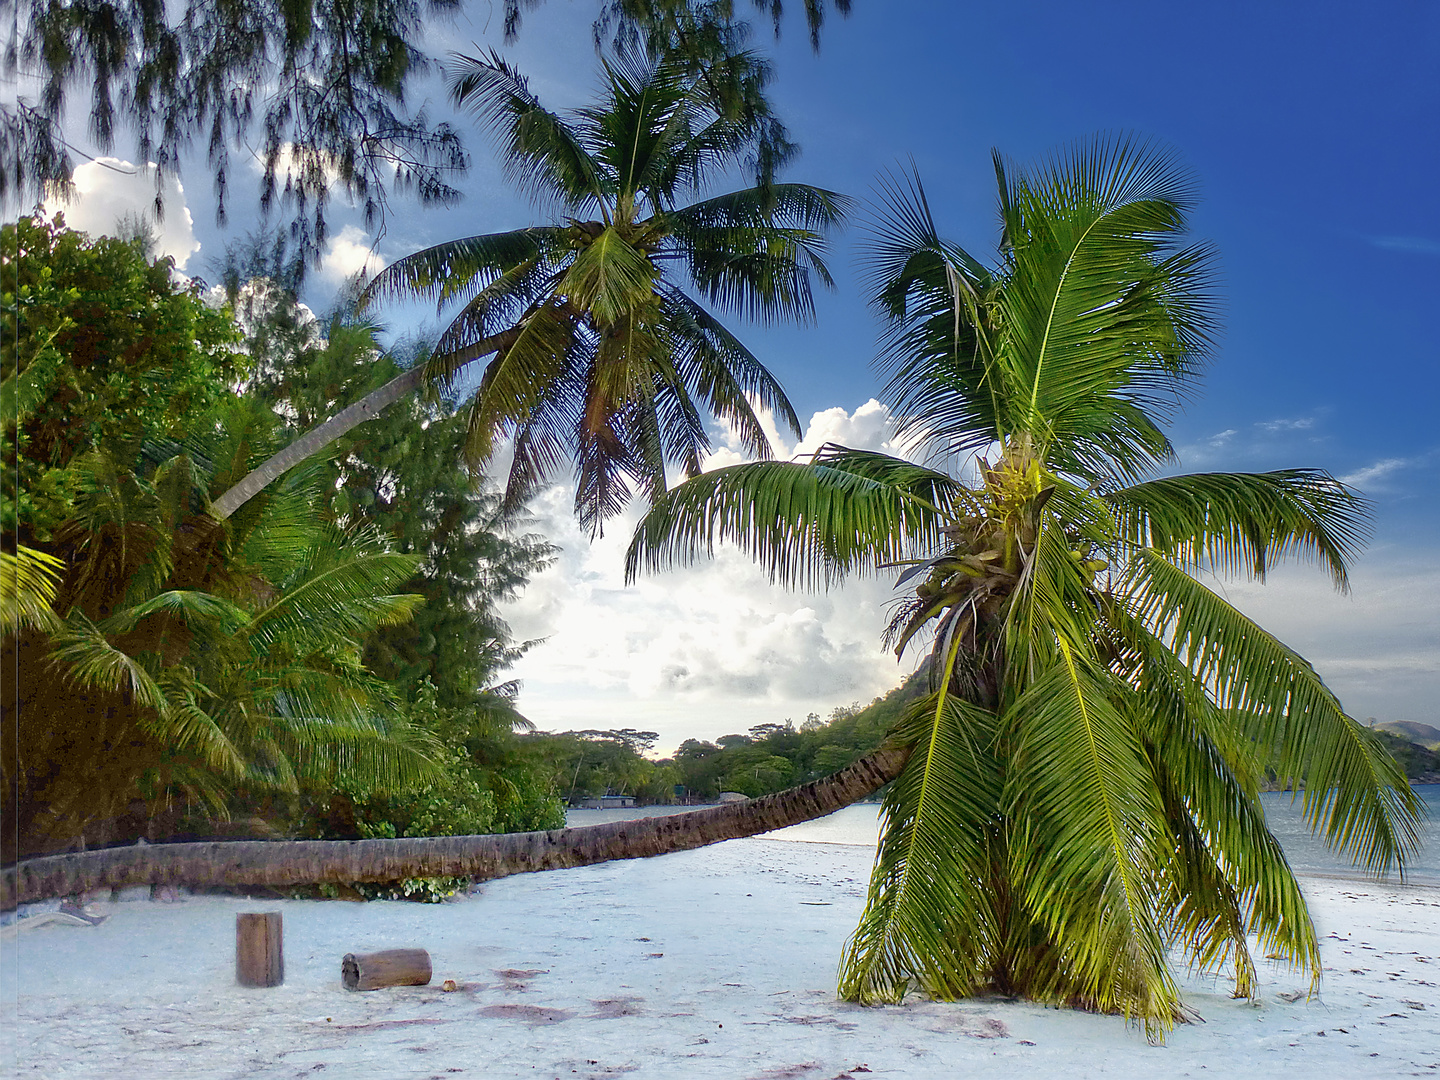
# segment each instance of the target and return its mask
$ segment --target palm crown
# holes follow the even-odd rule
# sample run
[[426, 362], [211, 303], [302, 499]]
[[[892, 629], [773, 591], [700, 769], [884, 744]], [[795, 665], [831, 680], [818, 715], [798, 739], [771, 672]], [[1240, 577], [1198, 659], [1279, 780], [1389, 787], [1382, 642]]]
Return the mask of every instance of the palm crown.
[[890, 638], [899, 653], [920, 634], [931, 633], [931, 693], [909, 709], [891, 736], [914, 751], [884, 800], [885, 824], [866, 910], [842, 964], [842, 995], [859, 1001], [898, 1000], [911, 984], [944, 999], [988, 989], [1127, 1012], [1158, 1035], [1179, 1015], [1179, 996], [1165, 956], [1176, 945], [1203, 968], [1231, 961], [1239, 995], [1254, 985], [1247, 935], [1319, 978], [1318, 948], [1299, 888], [1266, 824], [1257, 792], [1266, 770], [1304, 790], [1304, 813], [1329, 843], [1377, 873], [1415, 849], [1417, 803], [1397, 768], [1300, 657], [1199, 582], [1188, 570], [1264, 575], [1277, 558], [1295, 554], [1321, 563], [1341, 589], [1366, 524], [1364, 503], [1318, 470], [1149, 477], [1174, 457], [1160, 424], [1199, 370], [1215, 328], [1210, 249], [1184, 243], [1191, 185], [1166, 154], [1125, 140], [1098, 140], [1036, 169], [1017, 172], [997, 156], [1002, 234], [999, 263], [989, 267], [937, 235], [919, 180], [889, 182], [870, 252], [874, 301], [884, 320], [888, 395], [906, 435], [975, 466], [970, 479], [876, 453], [826, 446], [809, 463], [753, 463], [707, 473], [674, 489], [643, 518], [630, 549], [628, 573], [689, 562], [723, 539], [741, 544], [785, 584], [829, 582], [851, 571], [904, 565]]
[[721, 311], [764, 320], [812, 316], [812, 277], [829, 286], [822, 233], [842, 217], [841, 197], [805, 185], [768, 183], [687, 204], [712, 177], [740, 161], [757, 136], [755, 117], [717, 97], [714, 80], [688, 63], [621, 55], [603, 65], [604, 91], [594, 105], [565, 115], [543, 109], [521, 76], [494, 54], [460, 58], [451, 70], [451, 95], [499, 139], [508, 174], [524, 191], [562, 215], [560, 223], [451, 241], [413, 254], [384, 270], [366, 290], [366, 299], [410, 294], [462, 305], [437, 347], [430, 374], [448, 380], [467, 364], [492, 353], [470, 411], [471, 457], [486, 460], [503, 434], [515, 439], [506, 497], [513, 505], [568, 460], [575, 462], [577, 512], [592, 530], [621, 508], [637, 486], [652, 498], [666, 490], [666, 465], [675, 464], [694, 476], [708, 447], [705, 412], [733, 425], [752, 454], [768, 457], [769, 445], [754, 410], [756, 403], [772, 411], [780, 423], [798, 431], [798, 420], [780, 385], [757, 359], [692, 293]]

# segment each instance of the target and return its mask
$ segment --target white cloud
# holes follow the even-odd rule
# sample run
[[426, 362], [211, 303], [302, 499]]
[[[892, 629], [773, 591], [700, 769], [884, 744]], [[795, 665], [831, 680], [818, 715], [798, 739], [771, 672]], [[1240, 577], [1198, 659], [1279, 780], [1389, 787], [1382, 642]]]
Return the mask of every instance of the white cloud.
[[[914, 667], [910, 657], [903, 668], [881, 646], [891, 579], [860, 579], [826, 593], [793, 592], [771, 584], [753, 560], [733, 547], [718, 548], [714, 560], [659, 575], [647, 575], [628, 588], [623, 581], [624, 552], [642, 508], [637, 505], [607, 525], [605, 536], [592, 544], [574, 522], [571, 486], [549, 488], [533, 505], [537, 530], [564, 547], [558, 564], [536, 578], [507, 615], [518, 638], [547, 637], [514, 670], [525, 681], [521, 709], [543, 729], [638, 725], [661, 733], [661, 752], [689, 737], [712, 738], [764, 721], [795, 720], [884, 694]], [[781, 439], [766, 416], [778, 458], [810, 453], [829, 440], [856, 447], [892, 450], [893, 425], [885, 407], [871, 400], [850, 413], [840, 407], [814, 414], [797, 444]], [[712, 468], [744, 460], [731, 437], [706, 463]]]
[[1372, 236], [1366, 238], [1369, 243], [1384, 250], [1435, 256], [1440, 254], [1440, 242], [1425, 237], [1403, 236]]
[[140, 219], [152, 228], [156, 237], [156, 255], [174, 257], [176, 269], [183, 269], [191, 255], [201, 248], [194, 235], [192, 217], [186, 203], [183, 186], [173, 173], [167, 174], [160, 189], [163, 217], [156, 216], [156, 165], [139, 168], [129, 162], [108, 156], [77, 166], [73, 174], [74, 194], [70, 200], [55, 198], [46, 200], [44, 207], [47, 214], [63, 213], [67, 225], [95, 236], [114, 234], [125, 219]]
[[1412, 464], [1411, 460], [1404, 458], [1385, 458], [1371, 465], [1339, 477], [1341, 482], [1351, 486], [1362, 487], [1384, 478], [1395, 472]]
[[1280, 419], [1264, 422], [1259, 422], [1254, 426], [1268, 433], [1278, 433], [1290, 431], [1307, 430], [1313, 428], [1316, 422], [1316, 417], [1308, 417], [1289, 419]]
[[347, 225], [328, 241], [318, 271], [319, 275], [338, 285], [362, 271], [369, 277], [385, 267], [385, 261], [374, 251], [368, 236], [363, 229], [353, 225]]

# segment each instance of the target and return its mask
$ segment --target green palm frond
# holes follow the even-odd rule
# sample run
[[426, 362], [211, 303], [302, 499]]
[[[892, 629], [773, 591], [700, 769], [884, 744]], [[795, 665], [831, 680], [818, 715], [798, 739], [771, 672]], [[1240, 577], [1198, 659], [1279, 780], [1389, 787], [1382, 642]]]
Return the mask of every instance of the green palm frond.
[[915, 747], [905, 769], [887, 790], [882, 809], [883, 827], [864, 917], [846, 947], [841, 964], [840, 993], [843, 998], [869, 1004], [901, 1001], [912, 979], [929, 995], [949, 1001], [985, 985], [997, 928], [991, 893], [994, 840], [986, 826], [999, 823], [1002, 771], [993, 754], [996, 716], [942, 692], [911, 703], [891, 734], [894, 741]]
[[827, 446], [811, 464], [765, 462], [727, 467], [693, 478], [660, 498], [639, 524], [625, 559], [627, 580], [634, 580], [642, 568], [652, 573], [712, 556], [716, 542], [730, 542], [754, 556], [775, 581], [787, 585], [815, 585], [832, 582], [852, 571], [903, 560], [939, 542], [945, 508], [959, 487], [943, 474], [881, 454]]
[[131, 632], [144, 620], [154, 615], [166, 616], [203, 631], [214, 638], [233, 634], [245, 625], [248, 617], [243, 610], [228, 600], [209, 593], [193, 590], [167, 590], [126, 607], [98, 623], [97, 628], [108, 635], [121, 635]]
[[613, 180], [599, 161], [585, 148], [576, 129], [559, 115], [544, 109], [530, 90], [527, 80], [510, 64], [493, 51], [487, 56], [457, 55], [446, 75], [452, 103], [476, 116], [482, 128], [503, 143], [502, 162], [510, 180], [536, 200], [556, 199], [568, 209], [577, 210], [588, 204], [599, 204], [613, 188]]
[[1117, 702], [1117, 685], [1060, 642], [1057, 658], [1016, 699], [1001, 721], [1016, 731], [1015, 769], [1008, 779], [1021, 827], [1014, 839], [1012, 862], [1029, 912], [1055, 942], [1064, 942], [1070, 987], [1096, 1007], [1143, 1018], [1148, 1028], [1166, 1028], [1178, 1005], [1178, 990], [1166, 967], [1161, 900], [1156, 888], [1166, 830], [1164, 812], [1156, 795], [1137, 728]]
[[439, 308], [456, 301], [467, 302], [489, 283], [518, 266], [554, 258], [564, 241], [564, 230], [557, 227], [531, 227], [507, 232], [473, 236], [442, 243], [405, 256], [381, 270], [360, 293], [357, 306], [362, 311], [382, 301], [394, 299], [421, 299], [435, 302]]
[[1132, 589], [1139, 613], [1214, 696], [1219, 707], [1235, 711], [1260, 753], [1272, 755], [1270, 763], [1283, 783], [1305, 786], [1302, 800], [1305, 817], [1333, 849], [1344, 851], [1373, 874], [1404, 865], [1418, 848], [1420, 804], [1397, 766], [1369, 731], [1345, 714], [1338, 700], [1308, 663], [1229, 604], [1159, 555], [1142, 550], [1135, 557]]
[[771, 412], [778, 428], [797, 436], [801, 434], [800, 422], [786, 393], [768, 369], [723, 325], [679, 289], [663, 289], [662, 294], [663, 322], [671, 337], [670, 352], [678, 386], [690, 389], [717, 417], [734, 427], [747, 453], [755, 458], [769, 458], [772, 451], [767, 437], [754, 412], [752, 400]]
[[493, 453], [496, 437], [503, 432], [532, 420], [561, 387], [569, 374], [567, 360], [575, 345], [576, 333], [570, 315], [562, 303], [545, 303], [532, 310], [518, 323], [512, 340], [486, 367], [477, 393], [468, 411], [468, 439], [466, 452], [471, 461], [477, 463], [488, 460]]
[[306, 554], [301, 571], [276, 600], [253, 614], [241, 632], [260, 653], [279, 641], [293, 639], [317, 644], [342, 639], [357, 639], [376, 627], [407, 621], [424, 599], [418, 594], [387, 595], [414, 575], [424, 556], [397, 554], [377, 549], [361, 540], [331, 535], [320, 538]]
[[1289, 556], [1312, 560], [1328, 571], [1338, 590], [1348, 591], [1348, 566], [1365, 540], [1369, 516], [1367, 504], [1347, 487], [1319, 470], [1294, 469], [1258, 474], [1194, 474], [1150, 480], [1109, 493], [1106, 498], [1116, 509], [1122, 539], [1132, 546], [1154, 550], [1182, 567], [1225, 575], [1247, 574], [1263, 580], [1269, 567]]
[[53, 647], [49, 662], [77, 687], [124, 694], [143, 708], [152, 710], [163, 717], [169, 711], [169, 702], [152, 674], [141, 661], [116, 648], [101, 630], [82, 613], [75, 610], [69, 615], [63, 628], [52, 636]]
[[[1194, 185], [1169, 156], [1127, 139], [1099, 140], [1076, 146], [1048, 167], [1018, 173], [996, 158], [1006, 242], [1005, 284], [996, 300], [1006, 331], [994, 359], [995, 374], [1006, 383], [1004, 429], [1046, 436], [1080, 455], [1097, 435], [1106, 436], [1100, 465], [1108, 459], [1118, 475], [1135, 475], [1171, 458], [1171, 449], [1153, 421], [1169, 412], [1197, 369], [1209, 344], [1214, 305], [1208, 291], [1214, 254], [1205, 246], [1180, 247]], [[1113, 405], [1123, 403], [1142, 409], [1127, 431], [1116, 431]]]
[[678, 209], [665, 218], [674, 245], [702, 293], [723, 310], [768, 323], [778, 318], [813, 319], [812, 276], [827, 288], [833, 288], [833, 279], [825, 262], [826, 232], [843, 224], [849, 202], [836, 193], [797, 183], [738, 191]]
[[8, 634], [24, 628], [30, 628], [53, 632], [58, 629], [59, 623], [51, 608], [60, 584], [60, 574], [65, 565], [58, 557], [20, 545], [14, 554], [0, 551], [0, 634]]

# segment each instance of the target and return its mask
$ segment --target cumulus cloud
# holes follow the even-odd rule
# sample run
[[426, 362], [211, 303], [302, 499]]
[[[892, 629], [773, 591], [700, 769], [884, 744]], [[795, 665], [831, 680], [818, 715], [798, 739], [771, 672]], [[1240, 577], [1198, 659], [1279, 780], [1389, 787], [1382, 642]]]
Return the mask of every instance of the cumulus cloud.
[[[794, 592], [772, 584], [751, 558], [728, 546], [700, 565], [642, 578], [629, 588], [623, 582], [624, 552], [642, 509], [637, 506], [607, 525], [605, 536], [592, 544], [574, 522], [571, 486], [549, 488], [532, 506], [537, 530], [565, 549], [556, 565], [536, 578], [506, 615], [519, 638], [546, 638], [521, 661], [514, 673], [525, 681], [521, 709], [543, 729], [640, 725], [660, 732], [663, 752], [688, 737], [711, 738], [765, 721], [795, 720], [884, 694], [914, 668], [910, 657], [903, 668], [880, 646], [891, 580], [860, 579], [825, 593]], [[870, 401], [851, 412], [839, 407], [815, 414], [794, 445], [771, 432], [779, 458], [808, 454], [828, 441], [893, 452], [893, 423], [883, 405]], [[707, 464], [709, 468], [734, 463], [743, 457], [727, 435]]]
[[385, 261], [374, 251], [368, 236], [363, 229], [353, 225], [347, 225], [328, 241], [317, 273], [338, 286], [360, 272], [372, 276], [385, 266]]
[[194, 234], [192, 217], [186, 203], [183, 185], [173, 173], [167, 174], [160, 189], [163, 217], [156, 215], [156, 167], [153, 163], [141, 168], [117, 158], [104, 157], [78, 166], [73, 175], [73, 197], [47, 199], [43, 207], [48, 215], [63, 212], [67, 225], [95, 236], [116, 234], [128, 222], [140, 221], [154, 232], [156, 242], [155, 255], [174, 257], [176, 269], [184, 269], [188, 260], [201, 246]]

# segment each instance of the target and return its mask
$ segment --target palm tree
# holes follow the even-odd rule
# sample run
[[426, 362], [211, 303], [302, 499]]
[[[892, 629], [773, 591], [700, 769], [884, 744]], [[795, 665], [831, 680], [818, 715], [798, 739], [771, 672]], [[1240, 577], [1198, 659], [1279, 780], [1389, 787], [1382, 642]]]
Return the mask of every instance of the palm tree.
[[412, 254], [383, 271], [364, 291], [362, 304], [408, 296], [461, 305], [423, 371], [408, 372], [313, 432], [215, 502], [222, 518], [277, 474], [424, 381], [455, 387], [463, 370], [489, 356], [469, 413], [469, 459], [487, 461], [504, 435], [515, 441], [506, 502], [512, 506], [573, 461], [578, 516], [594, 532], [638, 490], [653, 499], [666, 490], [668, 466], [695, 476], [708, 445], [707, 413], [733, 426], [752, 455], [769, 456], [769, 446], [754, 405], [770, 409], [779, 424], [798, 432], [798, 421], [781, 387], [753, 354], [703, 304], [763, 321], [813, 317], [812, 278], [832, 285], [824, 259], [824, 232], [842, 219], [843, 201], [837, 194], [805, 185], [759, 182], [749, 188], [687, 202], [742, 158], [758, 137], [754, 111], [721, 99], [709, 69], [678, 59], [620, 53], [602, 64], [604, 88], [595, 105], [565, 115], [545, 109], [516, 70], [496, 55], [458, 58], [450, 71], [451, 96], [501, 142], [505, 170], [524, 192], [557, 212], [558, 223], [452, 241]]
[[1309, 824], [1371, 873], [1400, 864], [1417, 845], [1417, 803], [1399, 769], [1303, 659], [1192, 576], [1198, 570], [1264, 577], [1275, 560], [1294, 555], [1318, 563], [1342, 591], [1365, 525], [1365, 504], [1345, 486], [1316, 470], [1155, 476], [1176, 457], [1160, 425], [1196, 377], [1216, 327], [1209, 247], [1185, 243], [1191, 186], [1169, 155], [1131, 140], [1098, 140], [1019, 172], [996, 155], [1002, 235], [999, 260], [990, 267], [938, 236], [919, 179], [888, 181], [869, 256], [875, 304], [887, 322], [882, 355], [902, 435], [970, 468], [958, 475], [872, 452], [827, 446], [806, 463], [758, 462], [705, 473], [660, 498], [639, 526], [629, 553], [628, 574], [695, 561], [723, 540], [741, 545], [785, 585], [828, 583], [854, 572], [904, 566], [888, 638], [898, 654], [923, 635], [930, 640], [931, 693], [906, 711], [892, 737], [911, 757], [883, 801], [884, 827], [865, 912], [842, 960], [841, 996], [858, 1002], [899, 1001], [911, 985], [944, 1000], [988, 990], [1127, 1014], [1158, 1038], [1182, 1012], [1166, 952], [1174, 946], [1202, 969], [1232, 963], [1236, 995], [1252, 993], [1254, 970], [1246, 935], [1319, 980], [1318, 946], [1303, 898], [1256, 797], [1267, 770], [1299, 789]]
[[126, 469], [98, 450], [76, 460], [77, 514], [55, 537], [64, 570], [52, 591], [56, 614], [19, 628], [6, 627], [6, 648], [29, 675], [15, 691], [0, 769], [18, 812], [20, 854], [113, 842], [122, 819], [131, 830], [190, 804], [224, 819], [234, 787], [285, 793], [348, 769], [380, 785], [398, 786], [431, 773], [431, 739], [386, 719], [388, 688], [361, 666], [361, 642], [375, 627], [409, 619], [421, 597], [392, 593], [414, 573], [420, 557], [395, 554], [377, 537], [344, 535], [314, 522], [314, 493], [299, 477], [255, 500], [223, 530], [201, 514], [209, 487], [244, 469], [250, 448], [263, 444], [264, 411], [237, 403], [222, 416], [228, 437], [196, 451], [152, 447], [150, 467]]

